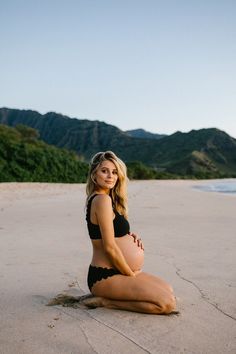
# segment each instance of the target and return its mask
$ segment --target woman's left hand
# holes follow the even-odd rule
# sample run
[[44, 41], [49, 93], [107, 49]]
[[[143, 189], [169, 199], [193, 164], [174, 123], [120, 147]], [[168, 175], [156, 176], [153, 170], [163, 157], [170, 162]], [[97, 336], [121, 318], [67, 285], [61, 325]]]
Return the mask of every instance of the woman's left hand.
[[129, 232], [129, 235], [133, 237], [134, 239], [135, 244], [137, 242], [138, 247], [142, 247], [140, 248], [144, 250], [144, 248], [141, 238], [136, 234], [132, 232]]

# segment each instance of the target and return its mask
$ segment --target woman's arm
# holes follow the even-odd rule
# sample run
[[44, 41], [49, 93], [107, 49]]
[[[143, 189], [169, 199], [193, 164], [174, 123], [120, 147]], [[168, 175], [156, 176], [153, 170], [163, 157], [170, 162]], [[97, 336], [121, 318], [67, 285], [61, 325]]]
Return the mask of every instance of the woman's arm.
[[95, 197], [94, 202], [95, 212], [100, 229], [101, 232], [104, 249], [114, 267], [119, 270], [123, 274], [129, 276], [135, 276], [135, 273], [131, 269], [127, 263], [120, 249], [115, 242], [113, 220], [113, 214], [111, 198], [107, 194], [102, 194]]

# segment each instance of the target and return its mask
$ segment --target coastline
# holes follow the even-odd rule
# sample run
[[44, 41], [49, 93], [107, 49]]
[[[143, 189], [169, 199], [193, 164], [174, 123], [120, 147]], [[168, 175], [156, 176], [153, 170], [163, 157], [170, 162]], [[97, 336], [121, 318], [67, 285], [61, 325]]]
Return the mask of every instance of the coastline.
[[88, 292], [86, 281], [87, 269], [92, 251], [84, 220], [85, 184], [11, 183], [0, 183], [0, 246], [3, 254], [0, 259], [0, 267], [3, 273], [0, 279], [1, 297], [1, 322], [0, 341], [3, 352], [31, 353], [110, 353], [109, 344], [112, 338], [114, 352], [133, 353], [156, 352], [181, 353], [232, 353], [236, 351], [235, 333], [236, 303], [235, 281], [236, 249], [235, 233], [236, 227], [235, 212], [236, 200], [229, 194], [206, 192], [194, 187], [221, 180], [154, 180], [150, 181], [130, 181], [129, 186], [129, 217], [132, 229], [141, 235], [145, 246], [145, 258], [144, 271], [160, 276], [171, 283], [179, 300], [178, 307], [181, 313], [178, 317], [153, 316], [105, 309], [86, 310], [60, 307], [46, 307], [47, 300], [66, 289], [83, 294]]

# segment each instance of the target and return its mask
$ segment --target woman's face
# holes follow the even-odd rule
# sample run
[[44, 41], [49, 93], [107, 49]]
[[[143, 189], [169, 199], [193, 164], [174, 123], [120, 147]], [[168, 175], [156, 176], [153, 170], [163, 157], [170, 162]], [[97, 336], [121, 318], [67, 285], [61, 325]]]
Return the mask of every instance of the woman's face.
[[118, 172], [116, 167], [112, 161], [108, 160], [104, 160], [99, 166], [96, 172], [94, 177], [97, 185], [97, 189], [104, 190], [107, 194], [114, 187], [118, 179]]

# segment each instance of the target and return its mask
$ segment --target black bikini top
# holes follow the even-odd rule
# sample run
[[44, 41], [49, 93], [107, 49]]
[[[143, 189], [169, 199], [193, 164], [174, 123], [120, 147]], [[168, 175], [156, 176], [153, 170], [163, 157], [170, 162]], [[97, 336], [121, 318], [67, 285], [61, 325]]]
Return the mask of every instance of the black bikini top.
[[[113, 208], [115, 214], [115, 218], [113, 220], [114, 231], [115, 237], [121, 237], [129, 233], [130, 229], [130, 226], [128, 221], [124, 216], [120, 214]], [[89, 235], [91, 239], [101, 239], [102, 237], [99, 225], [98, 224], [94, 224], [90, 221], [90, 217], [91, 205], [92, 201], [97, 194], [95, 194], [88, 200], [87, 207], [87, 211], [86, 216], [87, 224]]]

